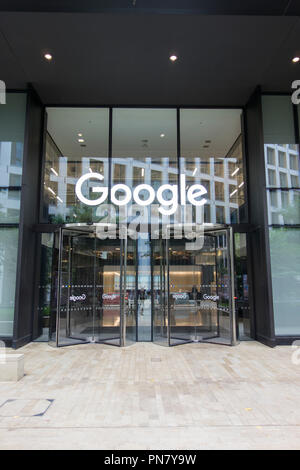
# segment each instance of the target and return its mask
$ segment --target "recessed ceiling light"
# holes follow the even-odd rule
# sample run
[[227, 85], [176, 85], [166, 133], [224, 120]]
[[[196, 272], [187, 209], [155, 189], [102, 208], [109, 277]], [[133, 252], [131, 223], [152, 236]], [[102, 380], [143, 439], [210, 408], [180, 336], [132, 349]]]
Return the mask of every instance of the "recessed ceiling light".
[[176, 61], [178, 57], [176, 55], [172, 55], [168, 58], [173, 62], [175, 62]]
[[292, 61], [294, 63], [296, 63], [300, 61], [300, 57], [298, 56], [297, 56], [293, 58]]
[[44, 56], [45, 59], [49, 61], [52, 60], [52, 55], [49, 53], [45, 53]]
[[164, 138], [165, 136], [165, 134], [163, 133], [159, 135], [161, 136], [159, 137]]
[[81, 137], [84, 135], [82, 133], [78, 133], [78, 136]]
[[84, 141], [84, 139], [83, 138], [79, 138], [78, 141], [79, 143], [83, 143]]

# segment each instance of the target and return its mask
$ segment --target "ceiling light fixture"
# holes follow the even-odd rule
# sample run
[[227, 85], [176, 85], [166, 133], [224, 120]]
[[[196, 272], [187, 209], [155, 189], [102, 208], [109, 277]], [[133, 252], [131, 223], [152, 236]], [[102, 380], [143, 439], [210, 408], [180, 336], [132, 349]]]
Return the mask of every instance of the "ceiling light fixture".
[[175, 55], [172, 55], [168, 58], [173, 62], [174, 62], [179, 58]]
[[82, 133], [78, 133], [78, 137], [82, 137], [84, 135]]
[[51, 167], [50, 170], [55, 174], [53, 175], [58, 176], [58, 174], [55, 169]]
[[159, 137], [164, 138], [165, 136], [165, 134], [163, 133], [159, 135], [161, 136]]
[[292, 61], [294, 63], [298, 63], [300, 61], [300, 57], [298, 56], [297, 56], [293, 58]]
[[44, 56], [45, 59], [49, 61], [51, 61], [53, 57], [52, 56], [50, 53], [45, 53]]
[[79, 138], [78, 141], [79, 143], [83, 143], [84, 141], [84, 139], [83, 138]]

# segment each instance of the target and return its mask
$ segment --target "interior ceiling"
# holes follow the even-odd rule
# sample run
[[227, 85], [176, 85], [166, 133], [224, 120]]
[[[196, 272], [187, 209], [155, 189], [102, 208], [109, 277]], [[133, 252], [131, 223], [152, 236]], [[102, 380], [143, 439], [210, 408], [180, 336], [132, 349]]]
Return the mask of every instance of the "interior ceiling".
[[[94, 2], [88, 0], [80, 8], [78, 2], [56, 2], [14, 1], [6, 2], [2, 0], [0, 7], [0, 79], [5, 81], [7, 88], [25, 88], [28, 82], [33, 84], [45, 104], [84, 105], [106, 104], [125, 105], [194, 105], [237, 106], [244, 105], [257, 85], [261, 85], [263, 90], [289, 92], [293, 80], [300, 79], [300, 63], [294, 65], [290, 59], [300, 53], [300, 18], [294, 15], [300, 14], [300, 2], [283, 0], [255, 1], [223, 1], [150, 2], [137, 0], [135, 8], [131, 1]], [[53, 54], [53, 61], [47, 62], [42, 56], [47, 50]], [[171, 63], [168, 58], [172, 52], [179, 56], [177, 62]], [[54, 9], [65, 11], [45, 13]]]
[[[113, 124], [112, 157], [131, 157], [135, 158], [156, 157], [172, 157], [177, 158], [177, 144], [176, 109], [137, 109], [119, 108], [113, 110]], [[76, 159], [84, 156], [95, 157], [106, 157], [108, 153], [108, 137], [109, 133], [107, 108], [55, 108], [47, 108], [47, 123], [48, 131], [60, 151], [64, 156]], [[181, 111], [181, 145], [183, 157], [200, 156], [205, 158], [214, 157], [225, 157], [241, 132], [241, 110], [235, 109], [190, 109]], [[81, 133], [85, 141], [82, 147], [78, 140], [78, 133]]]

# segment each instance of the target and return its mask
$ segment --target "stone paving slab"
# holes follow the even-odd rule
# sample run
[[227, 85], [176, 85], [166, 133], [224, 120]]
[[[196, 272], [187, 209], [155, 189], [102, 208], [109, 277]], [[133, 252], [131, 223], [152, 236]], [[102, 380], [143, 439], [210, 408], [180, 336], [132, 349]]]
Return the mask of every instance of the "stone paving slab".
[[124, 349], [103, 345], [93, 344], [54, 349], [44, 343], [32, 343], [19, 350], [25, 355], [25, 377], [17, 383], [2, 383], [0, 389], [0, 449], [52, 448], [155, 449], [249, 448], [300, 449], [300, 365], [293, 364], [291, 358], [294, 351], [291, 347], [279, 347], [272, 349], [255, 342], [245, 342], [235, 347], [204, 344], [189, 344], [170, 348], [166, 348], [149, 343], [139, 343]]

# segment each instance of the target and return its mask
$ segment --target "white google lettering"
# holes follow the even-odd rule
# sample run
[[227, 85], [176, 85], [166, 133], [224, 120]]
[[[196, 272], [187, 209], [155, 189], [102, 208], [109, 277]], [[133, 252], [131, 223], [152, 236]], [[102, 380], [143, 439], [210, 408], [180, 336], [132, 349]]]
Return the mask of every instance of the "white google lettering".
[[85, 300], [86, 299], [86, 295], [84, 294], [76, 296], [74, 295], [70, 296], [70, 301], [74, 301], [74, 302], [82, 300]]
[[172, 295], [174, 299], [179, 300], [185, 300], [189, 299], [189, 295], [186, 293], [173, 293]]
[[219, 296], [218, 295], [214, 295], [210, 296], [206, 294], [204, 294], [203, 297], [204, 300], [210, 300], [214, 301], [219, 300]]
[[[111, 199], [112, 203], [118, 206], [123, 206], [129, 203], [133, 196], [134, 201], [139, 205], [146, 206], [152, 204], [155, 199], [155, 191], [153, 187], [147, 184], [140, 184], [132, 191], [130, 187], [124, 184], [116, 184], [111, 189]], [[108, 187], [95, 186], [91, 188], [94, 193], [103, 193], [98, 199], [89, 199], [82, 194], [82, 185], [87, 181], [93, 179], [103, 181], [104, 178], [102, 174], [90, 172], [80, 177], [76, 184], [75, 189], [76, 194], [79, 200], [86, 205], [93, 206], [99, 205], [107, 199], [108, 195]], [[159, 208], [159, 212], [164, 215], [170, 215], [176, 212], [178, 205], [178, 189], [176, 185], [164, 184], [158, 188], [156, 196], [158, 201], [161, 205]], [[186, 194], [186, 175], [180, 174], [181, 190], [181, 205], [186, 206], [186, 201], [195, 206], [203, 206], [208, 200], [202, 197], [208, 192], [202, 184], [195, 184], [190, 187]], [[140, 194], [143, 191], [148, 192], [148, 199], [141, 199]], [[166, 199], [163, 194], [167, 191], [172, 194], [171, 198]], [[123, 192], [124, 196], [120, 199], [117, 198], [117, 192]]]
[[118, 297], [120, 296], [116, 294], [103, 294], [102, 297], [103, 299], [108, 300], [113, 300], [117, 298]]

